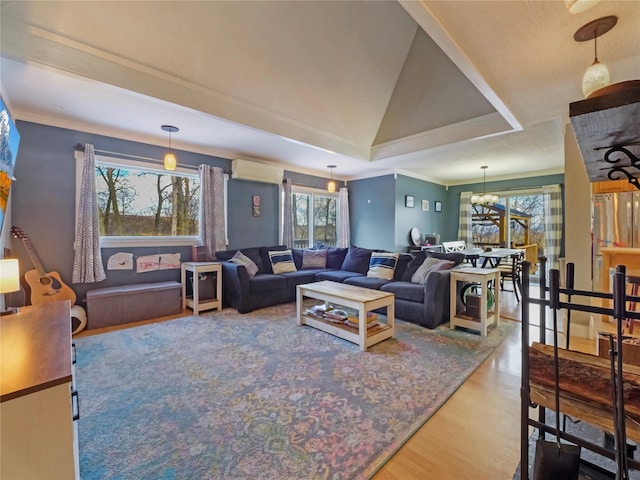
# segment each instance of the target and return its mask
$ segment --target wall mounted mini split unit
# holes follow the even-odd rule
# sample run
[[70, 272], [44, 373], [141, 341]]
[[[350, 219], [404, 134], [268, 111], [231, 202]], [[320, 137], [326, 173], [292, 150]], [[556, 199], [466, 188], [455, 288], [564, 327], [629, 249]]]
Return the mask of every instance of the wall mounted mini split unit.
[[232, 162], [232, 179], [238, 179], [277, 184], [281, 184], [283, 180], [284, 170], [283, 168], [272, 165], [241, 159], [234, 159]]

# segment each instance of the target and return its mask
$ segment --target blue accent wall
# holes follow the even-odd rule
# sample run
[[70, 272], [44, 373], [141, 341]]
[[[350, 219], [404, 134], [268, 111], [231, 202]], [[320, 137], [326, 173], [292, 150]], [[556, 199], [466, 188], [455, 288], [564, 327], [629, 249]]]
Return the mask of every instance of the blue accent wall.
[[348, 182], [350, 213], [350, 234], [351, 244], [366, 248], [374, 248], [388, 250], [395, 250], [395, 182], [393, 174], [379, 177], [357, 180]]
[[[445, 186], [402, 175], [397, 175], [395, 202], [396, 217], [395, 226], [395, 250], [400, 251], [406, 251], [407, 246], [411, 244], [410, 237], [410, 230], [415, 227], [421, 232], [423, 240], [425, 234], [442, 233], [447, 221], [447, 214], [444, 209], [446, 194]], [[414, 208], [405, 207], [406, 195], [414, 196]], [[435, 201], [440, 201], [443, 205], [443, 212], [435, 212]], [[422, 200], [429, 201], [428, 211], [422, 211]]]
[[[409, 232], [413, 227], [417, 227], [423, 235], [427, 233], [440, 233], [446, 222], [445, 214], [436, 212], [434, 208], [436, 200], [445, 204], [446, 191], [444, 186], [402, 175], [389, 175], [348, 182], [350, 203], [351, 243], [363, 247], [405, 252], [410, 244]], [[414, 199], [414, 208], [405, 207], [405, 195], [412, 195]], [[429, 201], [429, 211], [422, 211], [422, 200]]]

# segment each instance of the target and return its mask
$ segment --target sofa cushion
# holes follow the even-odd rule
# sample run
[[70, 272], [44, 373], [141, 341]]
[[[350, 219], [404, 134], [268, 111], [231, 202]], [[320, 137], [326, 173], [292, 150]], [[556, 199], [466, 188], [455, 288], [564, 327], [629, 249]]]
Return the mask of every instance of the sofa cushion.
[[369, 268], [367, 272], [367, 276], [370, 277], [387, 280], [393, 280], [395, 269], [398, 261], [399, 253], [392, 253], [373, 251], [370, 256]]
[[374, 277], [364, 276], [358, 276], [354, 277], [349, 277], [344, 280], [344, 283], [347, 284], [362, 287], [371, 289], [380, 290], [382, 286], [390, 282], [392, 280], [383, 279]]
[[420, 284], [402, 281], [396, 281], [387, 283], [381, 286], [380, 290], [393, 293], [397, 299], [407, 300], [420, 303], [424, 303], [425, 286]]
[[393, 279], [398, 281], [402, 280], [407, 267], [409, 263], [413, 257], [406, 253], [400, 253], [398, 259], [394, 273]]
[[301, 284], [310, 283], [314, 283], [316, 280], [316, 274], [325, 270], [321, 269], [307, 269], [305, 270], [301, 270], [280, 274], [280, 276], [284, 278], [286, 282], [287, 287], [291, 288]]
[[401, 279], [401, 280], [406, 282], [410, 282], [413, 275], [422, 264], [426, 258], [426, 252], [421, 251], [411, 253], [411, 259], [408, 263]]
[[261, 273], [253, 277], [249, 280], [249, 287], [250, 293], [255, 294], [269, 292], [276, 290], [286, 289], [286, 280], [281, 275]]
[[245, 266], [248, 275], [251, 277], [255, 276], [258, 272], [258, 267], [255, 262], [238, 250], [228, 261], [241, 265]]
[[272, 270], [274, 274], [280, 274], [290, 272], [294, 272], [297, 270], [294, 262], [292, 253], [289, 249], [287, 250], [282, 250], [270, 251], [268, 252], [270, 260]]
[[410, 282], [426, 285], [427, 277], [432, 271], [444, 270], [448, 270], [454, 266], [454, 262], [450, 260], [443, 260], [431, 257], [427, 257], [423, 263], [416, 271], [412, 277]]
[[316, 274], [316, 281], [328, 280], [342, 283], [346, 278], [360, 276], [364, 276], [364, 274], [342, 270], [324, 270]]
[[350, 246], [341, 267], [342, 270], [364, 274], [368, 273], [370, 259], [372, 250], [354, 246]]
[[327, 254], [327, 249], [314, 250], [310, 249], [304, 249], [303, 252], [302, 265], [302, 269], [322, 269], [326, 268]]
[[348, 248], [327, 247], [327, 253], [326, 268], [329, 269], [340, 270], [344, 261], [346, 255], [348, 251]]

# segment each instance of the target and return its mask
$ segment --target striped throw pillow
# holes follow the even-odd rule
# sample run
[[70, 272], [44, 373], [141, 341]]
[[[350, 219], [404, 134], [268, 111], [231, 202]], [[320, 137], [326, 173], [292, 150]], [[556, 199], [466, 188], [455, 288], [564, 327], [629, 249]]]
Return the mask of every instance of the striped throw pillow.
[[369, 265], [369, 269], [366, 276], [376, 278], [387, 280], [392, 280], [393, 278], [399, 255], [398, 253], [374, 252], [371, 253]]
[[288, 250], [276, 251], [270, 251], [268, 252], [272, 268], [274, 274], [278, 274], [297, 271], [293, 258], [292, 252], [289, 248]]

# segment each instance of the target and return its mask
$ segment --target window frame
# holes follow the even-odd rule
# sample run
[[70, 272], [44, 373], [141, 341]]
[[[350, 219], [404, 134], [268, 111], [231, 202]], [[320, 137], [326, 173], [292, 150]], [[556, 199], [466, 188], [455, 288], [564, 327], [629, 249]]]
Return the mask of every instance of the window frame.
[[340, 222], [339, 222], [338, 218], [340, 210], [340, 201], [339, 192], [330, 192], [326, 190], [318, 188], [308, 187], [297, 185], [291, 185], [291, 199], [293, 208], [292, 215], [296, 214], [294, 205], [293, 204], [293, 194], [307, 194], [312, 196], [310, 204], [311, 209], [310, 209], [308, 221], [309, 221], [309, 246], [305, 248], [313, 248], [313, 218], [315, 211], [314, 207], [315, 201], [315, 195], [319, 195], [321, 196], [335, 198], [336, 202], [336, 242], [338, 241], [339, 235], [338, 231]]
[[[158, 236], [154, 237], [148, 236], [104, 236], [100, 235], [100, 248], [139, 247], [178, 246], [191, 246], [201, 244], [201, 236]], [[164, 168], [148, 162], [117, 157], [95, 155], [96, 166], [104, 166], [118, 168], [129, 168], [142, 169], [149, 172], [168, 174]], [[84, 156], [83, 152], [75, 151], [76, 169], [75, 227], [77, 231], [77, 217], [78, 213]], [[197, 167], [187, 168], [179, 166], [170, 174], [176, 176], [199, 177]], [[227, 178], [225, 174], [225, 182], [224, 193], [226, 199], [227, 191]], [[225, 203], [225, 225], [226, 223], [226, 201]]]

